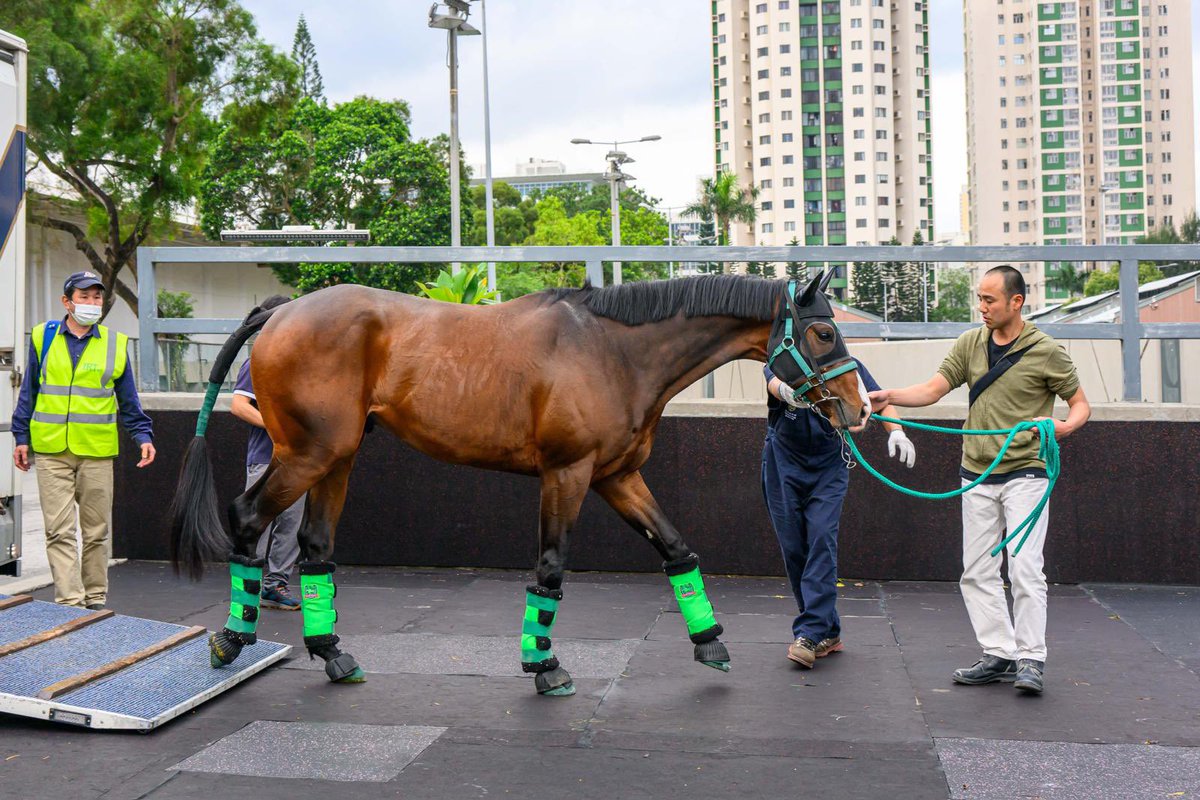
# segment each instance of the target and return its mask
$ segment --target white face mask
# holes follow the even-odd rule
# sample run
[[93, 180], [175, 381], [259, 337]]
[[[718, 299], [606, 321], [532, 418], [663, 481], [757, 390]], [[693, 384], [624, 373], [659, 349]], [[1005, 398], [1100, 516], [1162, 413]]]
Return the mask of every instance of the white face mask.
[[74, 309], [71, 313], [72, 318], [79, 324], [85, 326], [91, 326], [97, 323], [100, 319], [102, 315], [102, 306], [77, 303], [73, 303]]

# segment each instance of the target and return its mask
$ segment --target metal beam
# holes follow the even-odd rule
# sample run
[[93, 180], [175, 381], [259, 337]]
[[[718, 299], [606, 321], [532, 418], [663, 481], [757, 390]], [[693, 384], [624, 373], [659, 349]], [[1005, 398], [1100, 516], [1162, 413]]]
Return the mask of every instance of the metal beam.
[[159, 392], [157, 342], [154, 333], [157, 322], [155, 254], [164, 248], [139, 247], [137, 251], [138, 277], [138, 301], [139, 339], [138, 343], [139, 387], [141, 392]]
[[508, 263], [554, 261], [582, 262], [609, 261], [791, 262], [906, 261], [941, 262], [1088, 261], [1119, 261], [1129, 259], [1144, 261], [1200, 260], [1200, 245], [1092, 245], [1086, 246], [1007, 246], [987, 247], [965, 246], [910, 246], [734, 247], [659, 246], [537, 247], [176, 247], [146, 248], [155, 263], [243, 264], [248, 263], [362, 263], [495, 262]]
[[[139, 362], [141, 391], [158, 390], [158, 356], [156, 333], [232, 333], [241, 321], [224, 319], [157, 319], [155, 270], [157, 264], [256, 265], [299, 263], [439, 263], [472, 262], [526, 263], [555, 261], [583, 262], [592, 286], [604, 286], [603, 262], [808, 262], [901, 261], [991, 263], [1066, 261], [1121, 262], [1121, 323], [1048, 323], [1038, 327], [1059, 339], [1121, 340], [1124, 378], [1123, 398], [1132, 401], [1141, 400], [1140, 339], [1200, 339], [1200, 323], [1157, 323], [1142, 325], [1138, 313], [1137, 262], [1200, 261], [1200, 245], [1111, 245], [1094, 246], [960, 246], [698, 247], [692, 246], [562, 247], [139, 247]], [[964, 323], [873, 323], [844, 323], [840, 326], [850, 337], [895, 339], [954, 338], [977, 326]]]
[[1125, 257], [1120, 262], [1119, 275], [1121, 318], [1120, 326], [1121, 330], [1123, 382], [1123, 399], [1128, 402], [1134, 402], [1142, 400], [1140, 348], [1141, 330], [1138, 279], [1138, 259]]

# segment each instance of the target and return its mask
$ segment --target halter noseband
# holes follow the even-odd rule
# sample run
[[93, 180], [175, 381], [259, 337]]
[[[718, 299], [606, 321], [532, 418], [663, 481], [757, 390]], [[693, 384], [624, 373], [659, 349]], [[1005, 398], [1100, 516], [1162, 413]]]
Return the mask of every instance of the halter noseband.
[[[815, 359], [816, 369], [811, 366], [808, 360], [796, 346], [795, 331], [798, 326], [794, 295], [797, 282], [793, 280], [788, 282], [787, 290], [784, 301], [784, 323], [783, 338], [767, 359], [768, 366], [773, 365], [774, 361], [783, 353], [789, 354], [805, 375], [806, 381], [800, 386], [794, 388], [794, 392], [812, 409], [818, 404], [837, 398], [826, 387], [826, 381], [856, 369], [858, 364], [846, 353], [844, 362], [829, 366], [823, 366]], [[805, 395], [814, 388], [819, 388], [822, 395], [817, 401], [809, 401]], [[798, 330], [801, 337], [816, 319]], [[837, 330], [836, 324], [831, 317], [819, 317], [826, 320]]]

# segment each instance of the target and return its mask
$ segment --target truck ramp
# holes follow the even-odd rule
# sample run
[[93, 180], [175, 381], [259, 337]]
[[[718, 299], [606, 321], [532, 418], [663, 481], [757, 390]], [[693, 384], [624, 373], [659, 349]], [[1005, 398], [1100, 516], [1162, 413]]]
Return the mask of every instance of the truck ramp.
[[243, 681], [290, 654], [291, 646], [262, 640], [244, 649], [236, 663], [216, 670], [210, 666], [206, 630], [116, 614], [109, 610], [93, 611], [35, 600], [25, 595], [0, 595], [0, 712], [90, 728], [149, 731]]

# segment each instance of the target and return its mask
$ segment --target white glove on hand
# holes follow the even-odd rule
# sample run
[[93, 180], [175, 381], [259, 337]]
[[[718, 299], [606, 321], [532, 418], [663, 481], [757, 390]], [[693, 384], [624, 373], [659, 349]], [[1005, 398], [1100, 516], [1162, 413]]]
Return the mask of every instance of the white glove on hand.
[[888, 441], [888, 451], [889, 457], [897, 457], [899, 461], [910, 468], [914, 467], [916, 456], [915, 447], [902, 430], [898, 429], [890, 433]]
[[789, 385], [782, 381], [780, 381], [777, 391], [781, 400], [788, 405], [794, 407], [800, 406], [803, 402], [801, 398], [797, 396], [794, 390]]

